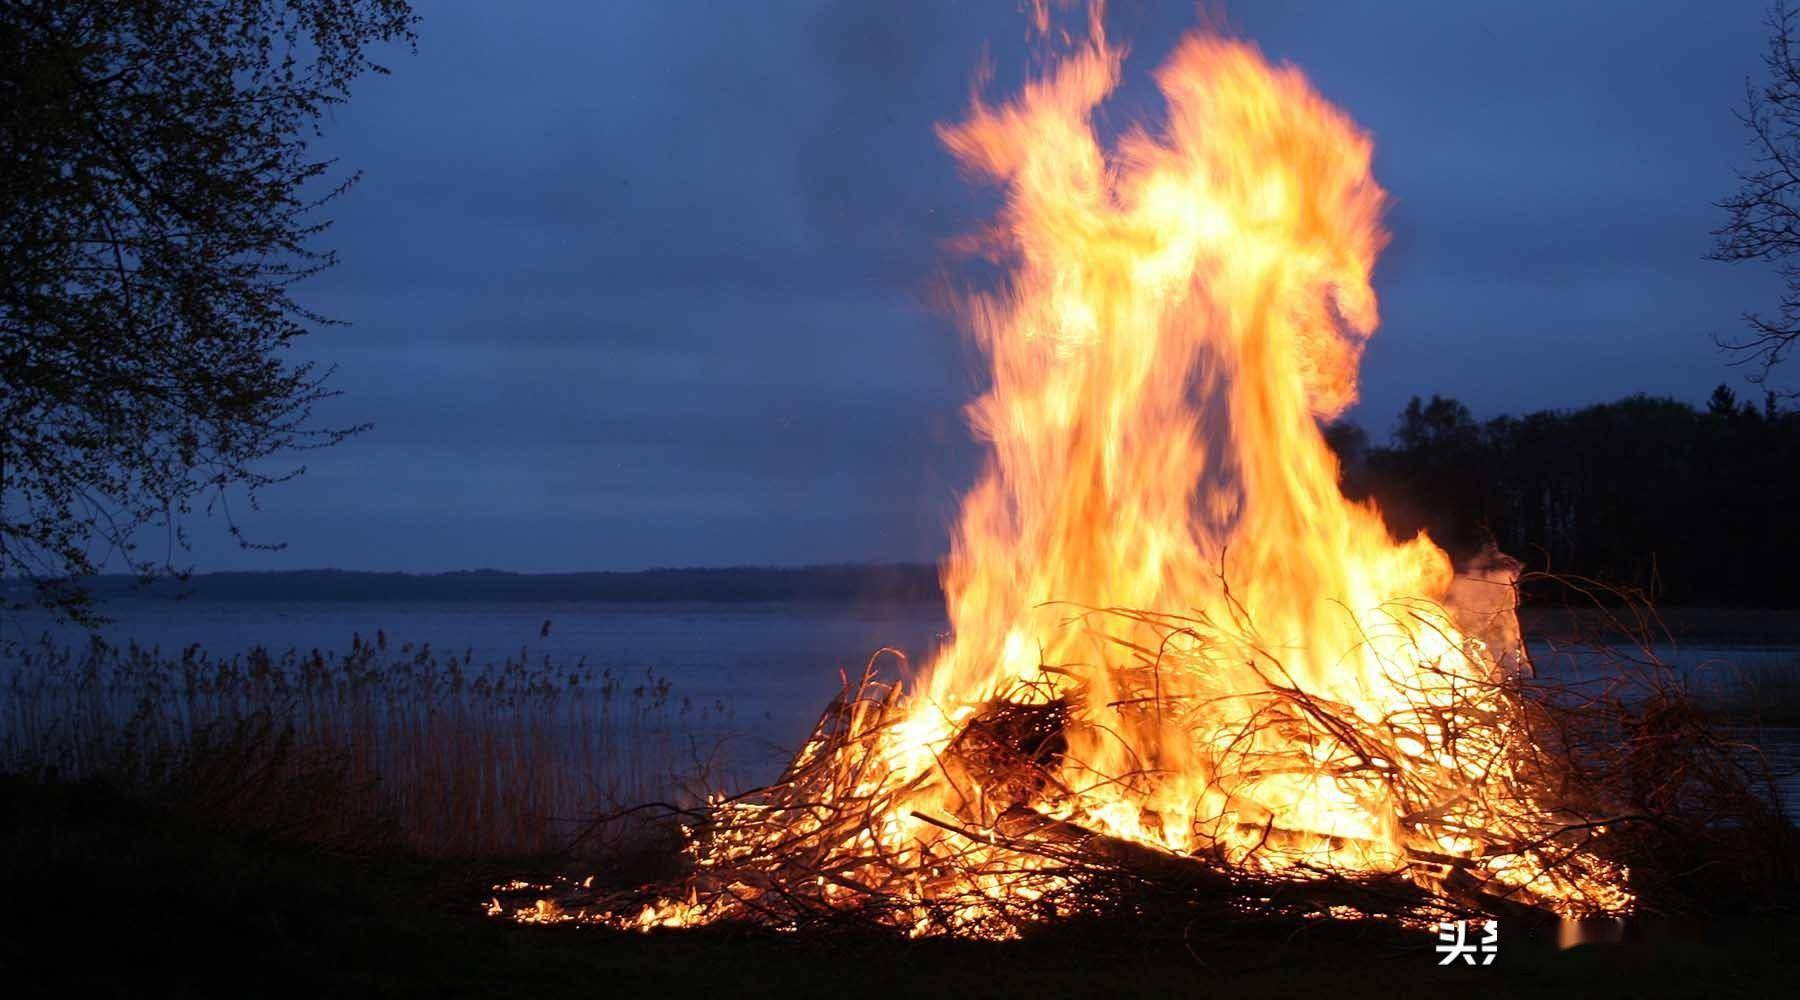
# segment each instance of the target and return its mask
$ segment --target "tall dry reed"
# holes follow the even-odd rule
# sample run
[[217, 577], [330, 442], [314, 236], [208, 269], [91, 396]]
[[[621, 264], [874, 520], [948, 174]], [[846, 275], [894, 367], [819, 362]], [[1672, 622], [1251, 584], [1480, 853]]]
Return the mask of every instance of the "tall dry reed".
[[595, 849], [590, 817], [641, 801], [693, 801], [702, 786], [724, 780], [713, 758], [728, 709], [694, 705], [649, 670], [633, 676], [518, 654], [498, 663], [476, 664], [470, 655], [441, 655], [427, 646], [393, 645], [379, 632], [372, 642], [356, 636], [347, 654], [252, 649], [241, 655], [215, 658], [195, 645], [175, 655], [94, 640], [82, 647], [61, 646], [49, 638], [0, 645], [4, 706], [0, 711], [0, 771], [61, 780], [101, 780], [184, 804], [194, 812], [263, 831], [348, 846], [395, 843], [429, 856], [520, 856], [560, 852], [585, 831], [584, 846]]

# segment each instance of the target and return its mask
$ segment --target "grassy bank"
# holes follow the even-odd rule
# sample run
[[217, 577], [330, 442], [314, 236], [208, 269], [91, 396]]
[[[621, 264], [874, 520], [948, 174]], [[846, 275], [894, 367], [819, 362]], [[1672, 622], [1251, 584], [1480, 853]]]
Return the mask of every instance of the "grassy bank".
[[1691, 924], [1633, 924], [1626, 943], [1558, 951], [1546, 933], [1509, 928], [1493, 966], [1439, 968], [1431, 939], [1378, 927], [1329, 924], [1249, 931], [1223, 927], [1067, 927], [1011, 944], [828, 939], [798, 940], [721, 930], [643, 937], [590, 928], [521, 928], [478, 915], [487, 885], [520, 872], [517, 860], [424, 860], [405, 851], [346, 852], [223, 831], [97, 785], [29, 782], [0, 780], [0, 878], [7, 892], [0, 962], [10, 995], [331, 995], [592, 996], [648, 993], [806, 996], [834, 994], [1045, 997], [1090, 995], [1441, 996], [1452, 991], [1496, 995], [1776, 995], [1789, 970], [1785, 948], [1800, 928], [1794, 916]]
[[[834, 994], [1051, 997], [1068, 995], [1439, 996], [1455, 991], [1494, 995], [1772, 995], [1786, 978], [1787, 944], [1800, 930], [1800, 910], [1756, 871], [1779, 869], [1731, 840], [1668, 833], [1681, 858], [1655, 848], [1674, 878], [1665, 889], [1687, 921], [1634, 919], [1624, 943], [1557, 951], [1552, 927], [1507, 923], [1493, 967], [1439, 967], [1433, 939], [1379, 923], [1124, 918], [1043, 928], [1011, 944], [833, 936], [792, 938], [732, 927], [645, 936], [583, 926], [519, 926], [483, 915], [494, 885], [514, 879], [596, 871], [623, 885], [665, 877], [674, 861], [667, 826], [653, 823], [572, 844], [579, 819], [618, 804], [681, 795], [697, 781], [689, 732], [703, 712], [652, 679], [637, 683], [522, 658], [489, 667], [377, 639], [340, 658], [259, 652], [228, 660], [113, 650], [26, 650], [8, 679], [0, 794], [0, 976], [8, 995], [357, 995]], [[1669, 727], [1701, 726], [1677, 698], [1643, 723], [1635, 745], [1681, 749], [1693, 743]], [[1639, 763], [1658, 780], [1640, 791], [1700, 816], [1670, 759], [1651, 754]]]

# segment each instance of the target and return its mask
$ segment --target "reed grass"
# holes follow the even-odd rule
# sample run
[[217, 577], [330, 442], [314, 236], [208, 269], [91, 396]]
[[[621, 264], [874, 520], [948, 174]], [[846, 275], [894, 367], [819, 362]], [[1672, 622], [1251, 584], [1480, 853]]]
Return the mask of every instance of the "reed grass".
[[646, 833], [645, 821], [592, 824], [592, 817], [643, 801], [686, 802], [722, 780], [716, 742], [701, 735], [730, 720], [724, 705], [695, 705], [652, 671], [629, 675], [517, 653], [498, 663], [477, 663], [470, 653], [442, 655], [427, 645], [393, 644], [379, 631], [372, 641], [356, 636], [348, 653], [252, 650], [218, 658], [194, 645], [172, 655], [134, 645], [61, 646], [49, 637], [0, 645], [4, 706], [0, 713], [0, 771], [51, 781], [102, 782], [157, 799], [205, 822], [229, 824], [236, 829], [350, 849], [399, 847], [431, 858], [539, 856], [567, 852], [575, 841], [591, 856]]

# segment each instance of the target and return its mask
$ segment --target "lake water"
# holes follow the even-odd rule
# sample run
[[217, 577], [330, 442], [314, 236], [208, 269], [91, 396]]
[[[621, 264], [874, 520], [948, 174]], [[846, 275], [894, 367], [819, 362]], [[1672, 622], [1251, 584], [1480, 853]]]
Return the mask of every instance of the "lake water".
[[[103, 635], [116, 645], [132, 642], [173, 654], [192, 644], [221, 657], [256, 647], [345, 653], [357, 634], [370, 641], [381, 630], [391, 645], [429, 643], [438, 654], [468, 655], [477, 664], [520, 656], [567, 665], [585, 659], [588, 665], [629, 679], [648, 671], [670, 682], [674, 695], [699, 705], [726, 704], [731, 714], [723, 730], [739, 744], [732, 756], [754, 776], [771, 774], [805, 735], [846, 675], [856, 677], [875, 650], [885, 646], [903, 650], [915, 665], [926, 661], [949, 627], [937, 605], [902, 605], [876, 608], [834, 604], [406, 603], [400, 602], [289, 603], [134, 600], [113, 603]], [[1800, 670], [1800, 646], [1713, 644], [1658, 648], [1655, 653], [1698, 684], [1712, 684], [1740, 670]], [[1756, 738], [1787, 774], [1782, 797], [1800, 807], [1800, 727], [1765, 728]], [[1544, 671], [1585, 673], [1582, 658], [1534, 642], [1534, 657]], [[42, 619], [16, 615], [3, 626], [8, 639], [33, 638], [46, 628]], [[888, 660], [882, 672], [893, 677], [896, 665]]]
[[[847, 677], [859, 677], [874, 650], [892, 646], [921, 664], [937, 646], [948, 627], [941, 606], [911, 605], [874, 609], [835, 604], [625, 604], [612, 602], [541, 604], [354, 602], [292, 603], [131, 600], [109, 605], [102, 636], [117, 646], [132, 642], [173, 656], [192, 644], [223, 658], [260, 646], [277, 653], [290, 649], [343, 654], [358, 635], [370, 642], [382, 631], [391, 646], [429, 643], [435, 654], [465, 658], [477, 665], [521, 658], [569, 666], [580, 662], [630, 681], [647, 673], [670, 682], [672, 695], [700, 706], [727, 705], [730, 719], [710, 734], [731, 737], [733, 762], [769, 778], [788, 759]], [[63, 641], [83, 642], [83, 632], [49, 627], [44, 619], [22, 616], [6, 625], [6, 639], [35, 638], [47, 629]], [[897, 673], [897, 661], [884, 657], [882, 673], [890, 679]]]

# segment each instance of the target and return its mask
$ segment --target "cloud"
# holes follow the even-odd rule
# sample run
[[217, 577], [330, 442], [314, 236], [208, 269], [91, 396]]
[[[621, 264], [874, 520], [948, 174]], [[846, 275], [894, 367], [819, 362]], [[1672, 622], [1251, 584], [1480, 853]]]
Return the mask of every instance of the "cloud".
[[[979, 382], [951, 324], [919, 303], [944, 260], [940, 245], [991, 210], [995, 193], [968, 189], [932, 129], [963, 112], [973, 70], [990, 50], [1000, 94], [1025, 71], [1024, 24], [1008, 4], [465, 4], [427, 10], [417, 57], [398, 57], [333, 115], [322, 151], [364, 171], [365, 181], [333, 210], [343, 265], [303, 290], [308, 302], [356, 324], [309, 338], [302, 355], [341, 366], [327, 419], [377, 425], [334, 451], [309, 455], [310, 475], [270, 495], [251, 528], [292, 544], [278, 557], [241, 553], [205, 527], [196, 533], [203, 567], [614, 568], [661, 564], [935, 557], [944, 547], [943, 523], [976, 463], [957, 411]], [[1368, 353], [1361, 419], [1379, 432], [1411, 393], [1453, 392], [1484, 412], [1583, 403], [1645, 388], [1697, 399], [1731, 373], [1706, 338], [1772, 294], [1768, 276], [1700, 260], [1741, 146], [1731, 111], [1763, 42], [1756, 4], [1725, 11], [1666, 1], [1630, 9], [1479, 11], [1422, 3], [1374, 5], [1241, 4], [1230, 15], [1275, 58], [1291, 59], [1377, 136], [1377, 174], [1395, 195], [1394, 243], [1377, 276], [1387, 322]], [[1115, 2], [1111, 27], [1133, 43], [1128, 82], [1107, 121], [1154, 104], [1147, 72], [1191, 22], [1193, 5]]]

